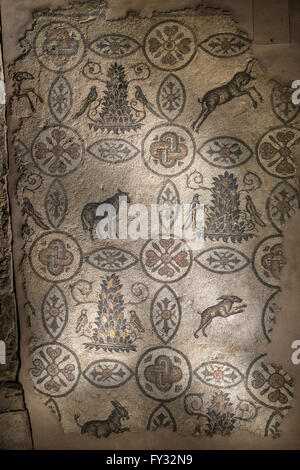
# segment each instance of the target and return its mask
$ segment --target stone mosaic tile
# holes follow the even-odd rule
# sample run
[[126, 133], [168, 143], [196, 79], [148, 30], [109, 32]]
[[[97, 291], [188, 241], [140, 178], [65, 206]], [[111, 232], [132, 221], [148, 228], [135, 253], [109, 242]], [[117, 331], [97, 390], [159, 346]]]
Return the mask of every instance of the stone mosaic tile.
[[[292, 405], [294, 381], [279, 364], [269, 362], [266, 353], [276, 318], [281, 274], [286, 261], [282, 246], [282, 230], [300, 205], [295, 170], [295, 152], [299, 147], [298, 111], [286, 98], [288, 88], [271, 82], [251, 53], [251, 42], [228, 15], [197, 10], [159, 14], [143, 19], [132, 13], [124, 20], [107, 21], [105, 9], [81, 8], [38, 14], [22, 42], [25, 51], [10, 70], [15, 92], [11, 98], [11, 113], [21, 118], [15, 137], [15, 158], [19, 173], [18, 198], [23, 210], [24, 257], [22, 266], [27, 298], [26, 310], [32, 335], [30, 350], [32, 364], [28, 371], [34, 388], [66, 430], [104, 439], [122, 433], [164, 428], [183, 434], [228, 436], [241, 429], [262, 436], [280, 437], [280, 424]], [[96, 208], [104, 201], [117, 206], [120, 193], [135, 203], [201, 203], [205, 204], [204, 244], [201, 250], [191, 250], [186, 240], [98, 240]]]

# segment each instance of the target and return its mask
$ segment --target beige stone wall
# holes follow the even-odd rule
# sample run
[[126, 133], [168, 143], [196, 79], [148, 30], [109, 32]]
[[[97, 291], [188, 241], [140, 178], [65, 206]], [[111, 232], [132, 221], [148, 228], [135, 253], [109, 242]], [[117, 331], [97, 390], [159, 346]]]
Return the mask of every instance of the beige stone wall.
[[[20, 365], [19, 337], [12, 262], [12, 249], [10, 207], [8, 199], [7, 186], [8, 165], [6, 137], [7, 138], [5, 95], [2, 91], [0, 105], [0, 180], [1, 184], [0, 199], [0, 250], [1, 254], [0, 263], [0, 340], [6, 344], [5, 365], [1, 362], [0, 369], [0, 449], [32, 449], [32, 441], [28, 413], [25, 407], [22, 387], [18, 381], [18, 373]], [[3, 74], [2, 63], [0, 63], [0, 77], [1, 91], [4, 78]]]

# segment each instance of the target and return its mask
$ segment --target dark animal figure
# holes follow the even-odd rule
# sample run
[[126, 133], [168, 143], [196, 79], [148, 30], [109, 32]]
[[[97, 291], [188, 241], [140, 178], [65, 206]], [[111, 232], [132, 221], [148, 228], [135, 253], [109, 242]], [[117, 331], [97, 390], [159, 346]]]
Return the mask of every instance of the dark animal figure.
[[38, 101], [43, 104], [43, 99], [38, 95], [32, 87], [28, 88], [23, 88], [22, 90], [22, 85], [23, 81], [28, 80], [32, 80], [35, 78], [34, 77], [31, 73], [27, 72], [16, 72], [13, 74], [14, 88], [14, 94], [17, 98], [18, 100], [23, 97], [27, 99], [30, 106], [31, 111], [33, 112], [35, 111], [35, 107], [31, 98], [30, 94], [35, 96], [37, 101]]
[[81, 434], [88, 434], [88, 436], [93, 436], [99, 438], [103, 437], [107, 438], [110, 434], [115, 433], [122, 433], [131, 430], [127, 427], [122, 427], [121, 422], [122, 418], [128, 420], [129, 418], [128, 412], [126, 408], [122, 406], [117, 400], [111, 402], [114, 407], [112, 411], [106, 420], [92, 420], [80, 425], [78, 421], [80, 415], [75, 415], [74, 418], [76, 423], [81, 429]]
[[98, 207], [102, 204], [111, 204], [115, 208], [116, 214], [119, 212], [119, 196], [127, 196], [127, 202], [130, 203], [130, 199], [127, 193], [123, 192], [118, 189], [118, 192], [113, 196], [105, 200], [106, 201], [88, 203], [84, 207], [81, 214], [81, 219], [84, 232], [85, 231], [89, 231], [91, 240], [94, 241], [93, 232], [94, 227], [98, 224], [98, 222], [108, 216], [106, 215], [100, 216], [96, 216], [96, 212]]
[[251, 80], [256, 80], [256, 77], [252, 76], [251, 73], [254, 63], [253, 59], [248, 62], [245, 71], [237, 72], [229, 82], [222, 86], [216, 88], [209, 91], [203, 96], [202, 100], [198, 99], [198, 103], [202, 103], [202, 110], [198, 117], [191, 126], [197, 133], [200, 127], [207, 118], [211, 112], [215, 110], [217, 106], [224, 104], [230, 101], [234, 98], [244, 95], [248, 95], [252, 102], [254, 108], [257, 108], [257, 102], [252, 95], [250, 91], [256, 92], [256, 93], [262, 103], [263, 98], [255, 86], [253, 86], [246, 88], [244, 87], [249, 84]]
[[217, 299], [221, 301], [219, 303], [208, 308], [202, 312], [197, 312], [201, 315], [201, 319], [200, 326], [194, 334], [195, 338], [199, 338], [198, 332], [202, 329], [203, 336], [207, 337], [205, 330], [210, 323], [212, 322], [213, 318], [220, 316], [221, 317], [226, 318], [230, 316], [235, 314], [242, 313], [247, 305], [245, 304], [240, 305], [236, 306], [233, 306], [234, 303], [241, 303], [243, 300], [236, 296], [226, 295], [221, 296]]

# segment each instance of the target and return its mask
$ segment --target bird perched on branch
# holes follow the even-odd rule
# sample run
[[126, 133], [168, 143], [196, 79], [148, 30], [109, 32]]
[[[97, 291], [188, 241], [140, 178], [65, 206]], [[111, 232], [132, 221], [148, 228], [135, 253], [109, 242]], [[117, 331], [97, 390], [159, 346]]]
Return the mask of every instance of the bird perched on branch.
[[90, 104], [96, 100], [98, 96], [98, 94], [95, 86], [92, 86], [87, 96], [82, 102], [80, 110], [76, 113], [74, 117], [77, 119], [79, 117], [86, 111]]
[[138, 331], [141, 333], [144, 333], [145, 331], [145, 330], [139, 318], [134, 310], [133, 310], [131, 311], [130, 312], [130, 322], [133, 327]]
[[49, 227], [43, 222], [41, 214], [39, 212], [35, 211], [30, 201], [26, 196], [24, 199], [23, 211], [28, 215], [31, 216], [37, 225], [46, 230], [49, 230]]
[[78, 319], [77, 321], [76, 330], [75, 328], [76, 333], [78, 333], [86, 326], [88, 322], [87, 311], [86, 309], [82, 309]]
[[251, 218], [252, 221], [257, 224], [264, 227], [265, 225], [265, 224], [262, 220], [249, 194], [246, 197], [246, 205], [245, 207], [247, 212], [250, 214]]
[[148, 100], [144, 94], [140, 86], [136, 86], [136, 91], [135, 96], [136, 100], [137, 100], [143, 104], [152, 114], [159, 118], [161, 118], [161, 116], [154, 110], [153, 105], [151, 105], [148, 101]]

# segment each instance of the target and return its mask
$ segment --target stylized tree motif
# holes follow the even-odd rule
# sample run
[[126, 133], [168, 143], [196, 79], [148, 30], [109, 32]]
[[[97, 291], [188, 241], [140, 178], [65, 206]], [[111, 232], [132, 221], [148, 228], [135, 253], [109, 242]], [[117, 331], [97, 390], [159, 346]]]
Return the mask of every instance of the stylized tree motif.
[[253, 236], [253, 234], [245, 233], [246, 225], [245, 221], [241, 220], [240, 197], [238, 189], [237, 178], [232, 174], [230, 174], [226, 171], [223, 175], [219, 175], [213, 178], [213, 184], [211, 190], [212, 195], [211, 204], [206, 215], [206, 221], [205, 232], [206, 236], [212, 240], [217, 240], [221, 239], [226, 243], [228, 240], [241, 242], [241, 241]]
[[88, 343], [84, 345], [88, 348], [94, 348], [97, 350], [102, 349], [106, 351], [113, 351], [117, 352], [124, 351], [136, 350], [136, 347], [132, 344], [134, 340], [132, 338], [127, 328], [127, 322], [124, 316], [124, 301], [122, 293], [122, 285], [117, 274], [114, 273], [103, 280], [100, 293], [98, 307], [98, 314], [95, 321], [95, 326], [92, 337], [93, 343]]
[[136, 121], [133, 108], [129, 105], [128, 98], [128, 82], [126, 79], [125, 67], [114, 62], [109, 68], [107, 74], [106, 88], [104, 92], [104, 96], [101, 109], [97, 122], [101, 128], [105, 128], [108, 132], [112, 131], [117, 135], [120, 130], [123, 134], [126, 131], [139, 129], [140, 125]]

